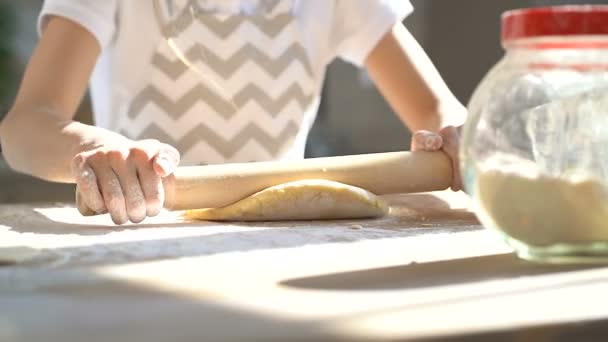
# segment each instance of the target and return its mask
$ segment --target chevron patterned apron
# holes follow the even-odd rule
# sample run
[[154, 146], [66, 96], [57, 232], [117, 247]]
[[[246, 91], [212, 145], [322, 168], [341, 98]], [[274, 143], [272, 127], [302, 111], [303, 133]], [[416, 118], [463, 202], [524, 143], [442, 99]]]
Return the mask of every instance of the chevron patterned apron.
[[303, 142], [312, 122], [303, 122], [304, 114], [317, 109], [320, 90], [309, 58], [302, 41], [302, 35], [294, 14], [294, 0], [222, 0], [200, 1], [185, 0], [188, 6], [176, 6], [180, 1], [161, 0], [165, 11], [173, 12], [171, 18], [162, 28], [171, 40], [161, 42], [150, 60], [148, 79], [133, 96], [127, 115], [118, 131], [135, 140], [153, 138], [173, 145], [181, 152], [183, 165], [193, 165], [271, 160], [288, 158], [293, 151], [296, 140]]

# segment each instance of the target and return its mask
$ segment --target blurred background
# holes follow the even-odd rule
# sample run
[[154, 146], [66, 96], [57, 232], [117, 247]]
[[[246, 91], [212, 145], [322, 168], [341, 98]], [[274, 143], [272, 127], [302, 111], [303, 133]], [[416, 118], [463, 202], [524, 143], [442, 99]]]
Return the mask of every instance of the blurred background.
[[[575, 3], [606, 3], [606, 0], [572, 0], [568, 1], [554, 0], [412, 0], [416, 12], [404, 22], [427, 52], [453, 91], [463, 103], [467, 102], [476, 85], [487, 71], [502, 55], [499, 37], [501, 12], [514, 8]], [[324, 90], [324, 98], [317, 121], [310, 136], [307, 152], [307, 157], [314, 157], [405, 150], [409, 148], [410, 135], [393, 113], [364, 72], [341, 61], [337, 61], [330, 66]], [[10, 106], [18, 85], [21, 75], [37, 39], [35, 23], [43, 0], [0, 0], [0, 120]], [[73, 186], [48, 183], [10, 171], [0, 153], [0, 203], [35, 201], [73, 201]], [[84, 100], [76, 119], [86, 122], [91, 122], [91, 110], [88, 99]]]

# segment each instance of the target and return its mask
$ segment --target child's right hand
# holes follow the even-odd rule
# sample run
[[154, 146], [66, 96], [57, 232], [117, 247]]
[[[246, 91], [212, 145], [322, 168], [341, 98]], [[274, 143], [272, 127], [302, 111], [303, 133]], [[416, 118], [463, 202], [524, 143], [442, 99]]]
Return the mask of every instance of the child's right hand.
[[134, 141], [123, 139], [110, 145], [102, 145], [78, 154], [72, 159], [72, 171], [83, 200], [88, 207], [97, 213], [109, 213], [115, 224], [123, 224], [129, 221], [137, 224], [147, 217], [157, 216], [164, 204], [164, 192], [162, 179], [172, 174], [179, 164], [180, 156], [178, 151], [171, 146], [155, 140]]
[[443, 150], [450, 158], [452, 162], [453, 172], [453, 179], [451, 189], [455, 191], [460, 191], [464, 189], [461, 176], [459, 160], [460, 127], [446, 126], [437, 133], [423, 130], [414, 132], [412, 139], [412, 151], [436, 151]]

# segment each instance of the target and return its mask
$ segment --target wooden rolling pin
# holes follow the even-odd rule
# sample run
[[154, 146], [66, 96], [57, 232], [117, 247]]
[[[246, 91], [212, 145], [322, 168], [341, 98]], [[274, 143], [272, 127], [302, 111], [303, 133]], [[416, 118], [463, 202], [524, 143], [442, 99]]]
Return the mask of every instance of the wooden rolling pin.
[[[224, 207], [269, 187], [293, 181], [309, 179], [322, 179], [334, 181], [362, 188], [378, 195], [401, 193], [412, 193], [444, 190], [450, 187], [452, 182], [452, 168], [450, 158], [443, 152], [392, 152], [383, 153], [308, 159], [297, 161], [281, 161], [187, 167], [179, 167], [173, 175], [164, 179], [165, 199], [164, 208], [171, 210], [180, 210]], [[79, 211], [85, 216], [96, 215], [81, 199], [80, 193], [76, 189], [76, 201]]]

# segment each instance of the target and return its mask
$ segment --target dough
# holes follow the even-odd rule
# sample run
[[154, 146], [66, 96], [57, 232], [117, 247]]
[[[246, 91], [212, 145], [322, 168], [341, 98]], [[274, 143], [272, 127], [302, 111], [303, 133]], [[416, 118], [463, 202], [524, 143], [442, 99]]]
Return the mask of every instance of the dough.
[[0, 246], [0, 265], [11, 265], [23, 262], [31, 259], [39, 254], [39, 251], [36, 249], [28, 247], [18, 246], [4, 247]]
[[507, 168], [486, 170], [479, 172], [478, 195], [484, 213], [495, 226], [513, 238], [534, 246], [546, 246], [562, 243], [577, 244], [603, 241], [608, 243], [608, 194], [605, 184], [593, 177], [573, 174], [558, 176], [550, 176], [539, 173], [534, 166], [521, 164], [511, 170]]
[[254, 194], [226, 207], [194, 210], [187, 211], [185, 215], [189, 219], [219, 221], [275, 221], [368, 218], [379, 217], [388, 213], [388, 205], [370, 191], [336, 182], [324, 180], [303, 180], [283, 184], [269, 188]]

